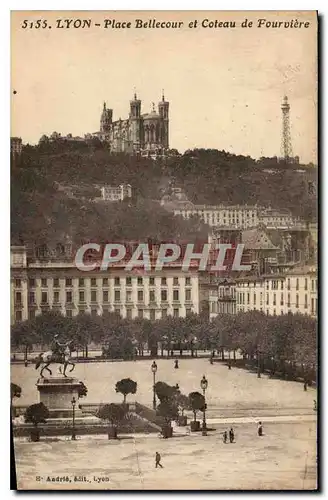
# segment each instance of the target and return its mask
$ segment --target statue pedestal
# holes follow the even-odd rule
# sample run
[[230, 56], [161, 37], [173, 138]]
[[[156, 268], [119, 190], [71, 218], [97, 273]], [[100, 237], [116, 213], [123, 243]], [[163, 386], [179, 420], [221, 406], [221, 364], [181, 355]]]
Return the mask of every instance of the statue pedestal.
[[78, 395], [78, 389], [80, 384], [77, 379], [69, 377], [50, 377], [48, 378], [40, 378], [36, 384], [39, 392], [39, 402], [42, 402], [48, 409], [50, 414], [50, 418], [72, 418], [73, 414], [72, 400], [74, 396], [76, 401], [75, 410], [75, 417], [82, 417], [82, 412], [78, 407], [79, 402]]

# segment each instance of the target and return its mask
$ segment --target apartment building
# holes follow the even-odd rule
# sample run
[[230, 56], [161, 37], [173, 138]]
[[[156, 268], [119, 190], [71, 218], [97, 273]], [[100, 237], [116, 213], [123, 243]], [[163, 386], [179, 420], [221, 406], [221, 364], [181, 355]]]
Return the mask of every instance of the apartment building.
[[219, 314], [236, 314], [236, 289], [234, 280], [224, 280], [223, 282], [219, 283], [216, 289], [210, 291], [209, 302], [209, 314], [210, 320], [214, 318]]
[[260, 208], [256, 206], [225, 206], [221, 205], [217, 206], [195, 205], [191, 207], [189, 205], [176, 207], [174, 210], [174, 215], [179, 215], [186, 219], [196, 215], [201, 218], [202, 221], [212, 227], [227, 227], [239, 229], [245, 229], [258, 226], [259, 220], [258, 214]]
[[236, 312], [242, 311], [259, 310], [268, 315], [278, 315], [292, 313], [308, 314], [314, 317], [317, 315], [317, 279], [316, 268], [309, 266], [298, 266], [284, 274], [270, 275], [259, 277], [250, 277], [240, 278], [236, 280]]
[[152, 320], [160, 319], [170, 315], [177, 317], [184, 317], [189, 314], [199, 312], [199, 291], [197, 270], [181, 271], [181, 265], [167, 267], [160, 271], [125, 271], [123, 262], [105, 271], [84, 272], [77, 269], [73, 262], [56, 260], [44, 262], [36, 260], [28, 261], [25, 247], [13, 247], [11, 254], [11, 323], [31, 319], [45, 311], [54, 310], [59, 312], [65, 316], [73, 317], [80, 313], [89, 313], [94, 316], [115, 312], [125, 318], [146, 318]]

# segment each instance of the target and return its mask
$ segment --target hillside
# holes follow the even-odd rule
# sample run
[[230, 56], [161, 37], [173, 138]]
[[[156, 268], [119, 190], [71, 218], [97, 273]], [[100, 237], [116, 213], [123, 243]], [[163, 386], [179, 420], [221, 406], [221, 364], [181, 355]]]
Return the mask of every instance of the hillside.
[[[99, 144], [89, 146], [81, 145], [75, 146], [59, 143], [46, 146], [25, 147], [19, 162], [12, 166], [11, 185], [11, 231], [13, 243], [23, 242], [28, 243], [51, 241], [60, 241], [67, 233], [75, 242], [88, 241], [153, 238], [162, 239], [197, 239], [206, 235], [206, 226], [195, 220], [185, 221], [166, 212], [159, 204], [165, 186], [171, 181], [182, 185], [191, 202], [203, 204], [256, 204], [278, 208], [288, 208], [297, 216], [312, 220], [316, 217], [316, 198], [309, 188], [310, 183], [317, 183], [317, 168], [275, 164], [268, 159], [260, 164], [249, 157], [237, 156], [215, 150], [196, 150], [172, 157], [164, 162], [118, 154], [112, 155]], [[99, 195], [99, 185], [117, 185], [121, 183], [130, 183], [133, 190], [133, 198], [127, 202], [106, 204], [93, 202], [94, 197]]]

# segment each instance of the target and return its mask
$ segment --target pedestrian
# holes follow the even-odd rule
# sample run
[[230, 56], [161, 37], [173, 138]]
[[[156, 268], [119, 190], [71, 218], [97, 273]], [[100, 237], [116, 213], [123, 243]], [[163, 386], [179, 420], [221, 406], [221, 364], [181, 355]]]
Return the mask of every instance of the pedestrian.
[[226, 443], [227, 443], [228, 435], [227, 431], [224, 431], [223, 436], [223, 442]]
[[307, 391], [307, 383], [305, 380], [304, 384], [303, 388], [304, 386], [304, 391]]
[[177, 358], [175, 361], [175, 363], [174, 368], [177, 369], [179, 368], [179, 363]]
[[261, 422], [259, 422], [258, 425], [258, 436], [263, 436], [263, 427]]
[[229, 432], [229, 435], [230, 443], [233, 443], [234, 441], [234, 439], [235, 437], [233, 428], [231, 428]]
[[161, 456], [159, 452], [156, 452], [155, 459], [155, 467], [156, 469], [159, 465], [162, 469], [163, 467], [161, 463], [160, 464], [161, 458]]

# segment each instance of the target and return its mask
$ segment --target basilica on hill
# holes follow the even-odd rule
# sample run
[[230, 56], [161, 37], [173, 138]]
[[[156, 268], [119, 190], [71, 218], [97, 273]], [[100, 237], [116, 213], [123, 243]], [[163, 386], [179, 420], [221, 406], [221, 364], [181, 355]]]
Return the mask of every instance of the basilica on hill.
[[128, 119], [113, 121], [113, 109], [107, 108], [106, 103], [104, 103], [100, 121], [100, 131], [92, 134], [100, 139], [109, 143], [110, 150], [113, 152], [121, 152], [135, 154], [141, 154], [142, 156], [157, 157], [164, 156], [168, 150], [169, 146], [169, 102], [165, 100], [164, 93], [163, 94], [161, 100], [158, 104], [157, 111], [153, 102], [152, 109], [149, 113], [141, 114], [141, 101], [134, 93], [134, 98], [130, 102], [130, 110]]

